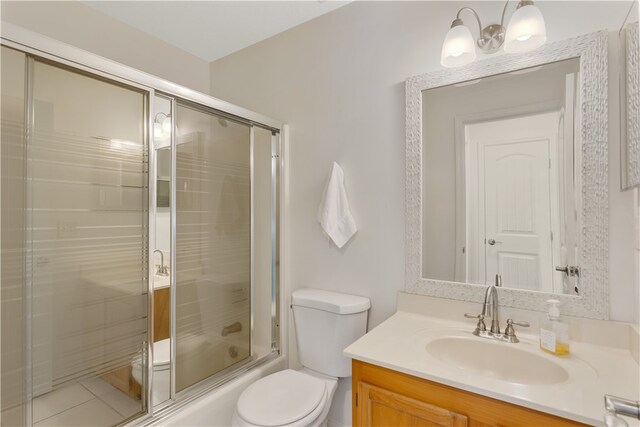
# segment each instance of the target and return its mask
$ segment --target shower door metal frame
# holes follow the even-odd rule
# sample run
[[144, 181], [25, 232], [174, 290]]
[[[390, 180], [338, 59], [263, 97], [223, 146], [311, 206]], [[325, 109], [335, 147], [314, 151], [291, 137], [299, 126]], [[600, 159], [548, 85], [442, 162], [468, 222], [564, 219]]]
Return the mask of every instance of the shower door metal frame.
[[[25, 53], [28, 57], [38, 57], [80, 72], [140, 89], [146, 93], [146, 115], [144, 140], [147, 144], [148, 167], [147, 172], [149, 195], [147, 265], [148, 326], [146, 404], [141, 415], [134, 420], [141, 424], [155, 422], [172, 414], [190, 402], [253, 368], [278, 358], [281, 354], [280, 303], [283, 299], [281, 282], [282, 274], [280, 261], [282, 246], [280, 240], [283, 235], [280, 222], [282, 218], [281, 204], [286, 203], [281, 194], [285, 188], [282, 153], [284, 124], [277, 120], [146, 73], [8, 23], [3, 23], [0, 44]], [[261, 358], [236, 367], [230, 367], [189, 387], [175, 396], [175, 323], [171, 327], [172, 344], [171, 349], [171, 398], [154, 409], [152, 399], [153, 357], [153, 258], [150, 254], [150, 248], [155, 246], [155, 224], [152, 220], [156, 212], [156, 185], [155, 181], [156, 155], [152, 137], [153, 123], [153, 104], [156, 93], [172, 99], [172, 175], [171, 194], [175, 198], [175, 99], [212, 111], [219, 115], [251, 126], [252, 141], [254, 125], [272, 132], [272, 137], [272, 179], [272, 248], [277, 249], [272, 255], [272, 302], [271, 313], [272, 345], [271, 352]], [[175, 203], [172, 203], [171, 212], [171, 282], [172, 323], [174, 323], [175, 301]], [[25, 404], [30, 416], [32, 402], [30, 398]], [[24, 286], [31, 290], [30, 284]], [[253, 305], [251, 312], [253, 324]]]
[[2, 22], [1, 43], [15, 49], [31, 53], [37, 56], [47, 57], [57, 62], [65, 62], [79, 68], [83, 68], [90, 72], [110, 78], [114, 78], [151, 88], [170, 96], [188, 101], [214, 109], [230, 118], [272, 129], [280, 132], [283, 126], [282, 122], [231, 103], [213, 97], [208, 95], [116, 62], [27, 30], [9, 23]]

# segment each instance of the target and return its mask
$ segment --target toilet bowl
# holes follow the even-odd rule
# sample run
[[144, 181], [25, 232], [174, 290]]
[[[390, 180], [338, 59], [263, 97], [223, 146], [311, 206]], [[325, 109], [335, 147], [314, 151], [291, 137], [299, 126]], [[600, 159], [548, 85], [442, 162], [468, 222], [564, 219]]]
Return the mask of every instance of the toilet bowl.
[[289, 369], [274, 373], [258, 380], [245, 389], [238, 400], [231, 424], [237, 426], [285, 427], [290, 426], [325, 426], [333, 397], [338, 383], [338, 378], [351, 376], [351, 361], [342, 355], [343, 349], [366, 333], [367, 312], [370, 306], [370, 300], [363, 297], [312, 289], [300, 289], [292, 293], [292, 305], [298, 348], [298, 355], [303, 368], [299, 371]]
[[[153, 354], [153, 376], [152, 401], [154, 405], [163, 402], [169, 398], [170, 377], [170, 339], [165, 339], [154, 343]], [[142, 384], [142, 355], [138, 355], [131, 361], [132, 371], [132, 376], [138, 384]]]

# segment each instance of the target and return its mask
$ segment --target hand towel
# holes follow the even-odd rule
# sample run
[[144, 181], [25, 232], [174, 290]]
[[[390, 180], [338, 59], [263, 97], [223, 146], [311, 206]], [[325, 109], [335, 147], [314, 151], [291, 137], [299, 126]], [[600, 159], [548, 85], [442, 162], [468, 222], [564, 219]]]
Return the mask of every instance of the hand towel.
[[331, 173], [320, 204], [318, 215], [318, 221], [326, 235], [331, 238], [337, 247], [340, 248], [346, 244], [357, 231], [356, 224], [350, 211], [344, 184], [344, 174], [342, 168], [335, 162], [333, 162]]

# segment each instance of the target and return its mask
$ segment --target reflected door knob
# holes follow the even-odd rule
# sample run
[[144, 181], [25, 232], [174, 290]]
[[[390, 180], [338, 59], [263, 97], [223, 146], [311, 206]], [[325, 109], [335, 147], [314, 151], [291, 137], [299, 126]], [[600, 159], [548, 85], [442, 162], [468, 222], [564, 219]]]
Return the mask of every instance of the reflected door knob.
[[559, 266], [556, 266], [555, 269], [556, 271], [565, 273], [568, 277], [580, 276], [580, 271], [579, 267], [575, 266], [567, 266], [563, 267]]

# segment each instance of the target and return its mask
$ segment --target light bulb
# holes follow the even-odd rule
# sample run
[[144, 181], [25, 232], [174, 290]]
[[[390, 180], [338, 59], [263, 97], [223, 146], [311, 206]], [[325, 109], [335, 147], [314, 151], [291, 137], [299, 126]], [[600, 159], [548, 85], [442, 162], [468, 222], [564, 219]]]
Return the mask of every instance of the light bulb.
[[[441, 63], [443, 66], [448, 68], [464, 66], [474, 61], [476, 57], [475, 45], [470, 30], [462, 24], [462, 21], [456, 20], [448, 32], [442, 46]], [[457, 21], [461, 22], [456, 24]]]
[[162, 132], [167, 135], [169, 135], [171, 132], [172, 125], [171, 120], [171, 116], [167, 116], [162, 122]]
[[542, 14], [538, 8], [532, 4], [528, 4], [518, 8], [511, 18], [506, 31], [504, 48], [507, 53], [517, 53], [530, 51], [536, 49], [541, 46], [546, 42], [546, 28], [544, 19]]
[[154, 139], [163, 139], [164, 137], [163, 133], [162, 126], [160, 123], [154, 122], [153, 127], [153, 133]]

